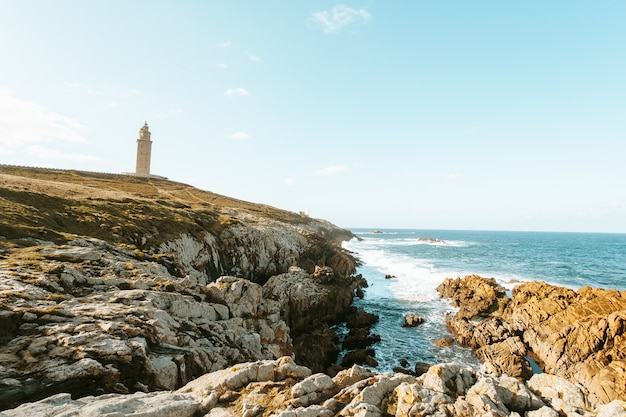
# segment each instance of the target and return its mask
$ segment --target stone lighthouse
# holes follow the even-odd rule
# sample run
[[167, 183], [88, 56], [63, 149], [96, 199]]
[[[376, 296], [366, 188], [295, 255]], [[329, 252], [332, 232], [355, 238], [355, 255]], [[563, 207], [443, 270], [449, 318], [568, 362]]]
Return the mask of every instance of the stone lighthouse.
[[152, 141], [150, 140], [151, 134], [147, 123], [146, 121], [139, 131], [139, 137], [137, 140], [137, 147], [136, 174], [138, 176], [150, 176], [151, 150]]

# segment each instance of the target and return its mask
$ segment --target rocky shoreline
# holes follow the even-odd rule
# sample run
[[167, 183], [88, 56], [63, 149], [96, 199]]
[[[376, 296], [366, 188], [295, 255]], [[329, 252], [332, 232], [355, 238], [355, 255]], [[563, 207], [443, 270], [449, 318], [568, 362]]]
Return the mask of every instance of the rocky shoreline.
[[[0, 168], [0, 200], [0, 417], [31, 416], [195, 416], [296, 417], [321, 416], [518, 416], [531, 417], [626, 416], [626, 293], [586, 288], [576, 291], [540, 283], [522, 283], [509, 294], [493, 280], [474, 276], [445, 280], [438, 289], [458, 309], [446, 319], [458, 342], [471, 347], [484, 364], [479, 372], [452, 364], [421, 365], [392, 374], [378, 374], [359, 365], [377, 366], [372, 345], [379, 339], [368, 330], [378, 318], [352, 306], [353, 297], [362, 296], [365, 279], [354, 275], [358, 262], [339, 245], [353, 234], [323, 221], [212, 194], [170, 181], [68, 172]], [[533, 374], [528, 359], [533, 358], [547, 373]], [[340, 339], [334, 326], [344, 322], [348, 333]], [[340, 344], [351, 351], [338, 360]], [[419, 316], [404, 324], [421, 325]]]
[[357, 365], [340, 372], [333, 378], [323, 373], [312, 373], [310, 369], [297, 365], [290, 356], [277, 359], [238, 364], [229, 368], [204, 375], [177, 390], [134, 394], [114, 394], [74, 399], [68, 394], [59, 394], [35, 403], [30, 403], [0, 413], [0, 417], [45, 416], [78, 416], [85, 417], [108, 416], [177, 417], [256, 417], [313, 417], [352, 416], [356, 417], [409, 416], [466, 417], [477, 416], [544, 417], [579, 416], [612, 417], [624, 416], [626, 403], [618, 400], [593, 408], [587, 401], [581, 387], [557, 376], [546, 374], [535, 375], [525, 383], [507, 375], [494, 376], [484, 372], [476, 372], [450, 364], [440, 364], [430, 367], [427, 372], [418, 377], [402, 374], [377, 374]]
[[488, 279], [473, 275], [462, 278], [447, 278], [437, 289], [443, 297], [450, 298], [459, 311], [447, 318], [447, 324], [460, 344], [471, 347], [477, 356], [497, 374], [506, 374], [526, 381], [534, 375], [529, 361], [534, 361], [545, 372], [566, 379], [583, 387], [588, 401], [592, 404], [605, 404], [615, 400], [626, 401], [626, 292], [585, 287], [577, 291], [540, 282], [528, 282], [517, 285], [510, 294], [492, 278]]
[[75, 397], [116, 393], [122, 394], [177, 389], [199, 376], [243, 362], [291, 357], [316, 372], [324, 371], [338, 359], [337, 336], [332, 326], [347, 319], [353, 298], [365, 281], [354, 274], [357, 261], [340, 247], [340, 241], [351, 238], [352, 234], [329, 223], [268, 207], [218, 196], [170, 181], [86, 173], [1, 167], [0, 202], [0, 410], [60, 393], [70, 393]]

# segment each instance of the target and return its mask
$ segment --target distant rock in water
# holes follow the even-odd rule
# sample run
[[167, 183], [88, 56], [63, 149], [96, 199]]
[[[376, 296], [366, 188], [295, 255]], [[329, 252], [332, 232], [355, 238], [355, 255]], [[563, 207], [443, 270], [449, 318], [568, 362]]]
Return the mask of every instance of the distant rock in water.
[[495, 280], [472, 276], [446, 280], [437, 289], [443, 297], [450, 298], [459, 309], [455, 315], [448, 318], [447, 323], [459, 343], [471, 347], [479, 358], [484, 361], [493, 372], [506, 374], [523, 379], [536, 378], [526, 357], [531, 355], [546, 373], [569, 379], [573, 383], [581, 384], [588, 392], [587, 399], [593, 404], [605, 404], [615, 400], [626, 401], [626, 292], [585, 287], [577, 291], [540, 282], [526, 282], [515, 287], [512, 292], [513, 298], [508, 297], [505, 290], [496, 284]]
[[434, 345], [440, 347], [449, 347], [455, 344], [455, 339], [450, 337], [444, 337], [446, 338], [441, 338], [434, 341], [433, 342]]
[[444, 240], [437, 239], [433, 238], [423, 237], [419, 237], [417, 240], [421, 242], [436, 244], [445, 244], [448, 243]]
[[413, 315], [408, 315], [404, 317], [403, 327], [416, 327], [424, 323], [424, 319], [422, 317]]

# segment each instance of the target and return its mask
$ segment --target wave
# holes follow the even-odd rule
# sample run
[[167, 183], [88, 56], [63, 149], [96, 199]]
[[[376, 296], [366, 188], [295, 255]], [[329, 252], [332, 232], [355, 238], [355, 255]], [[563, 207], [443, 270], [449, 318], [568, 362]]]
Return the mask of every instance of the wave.
[[422, 245], [446, 247], [468, 247], [476, 244], [477, 243], [458, 240], [445, 240], [426, 237], [410, 238], [391, 239], [367, 237], [361, 237], [361, 242], [364, 244], [386, 246], [413, 246]]
[[[384, 285], [397, 301], [420, 302], [433, 300], [438, 298], [436, 288], [446, 277], [450, 276], [450, 272], [436, 269], [432, 263], [428, 260], [390, 252], [379, 248], [369, 248], [363, 245], [351, 241], [343, 244], [345, 248], [355, 253], [366, 266], [374, 270], [368, 274], [367, 279], [380, 286]], [[378, 288], [373, 291], [369, 291], [372, 296], [383, 296], [386, 294], [378, 294]], [[385, 279], [386, 275], [393, 276], [393, 278]]]
[[[436, 265], [442, 260], [435, 258], [417, 257], [414, 253], [406, 254], [394, 251], [394, 247], [409, 246], [424, 244], [415, 239], [400, 239], [392, 241], [381, 239], [367, 239], [361, 240], [353, 239], [343, 244], [344, 248], [354, 253], [363, 263], [368, 281], [377, 285], [375, 289], [370, 287], [370, 296], [376, 297], [391, 297], [399, 301], [414, 302], [421, 302], [430, 301], [438, 298], [437, 287], [447, 278], [455, 278], [474, 274], [488, 278], [493, 277], [501, 285], [509, 291], [519, 283], [534, 280], [525, 276], [510, 272], [496, 274], [484, 270], [478, 269], [471, 259], [460, 256], [454, 256], [455, 260], [447, 268]], [[458, 245], [454, 247], [466, 247], [472, 242], [460, 241], [447, 241]], [[386, 279], [386, 275], [394, 278]]]

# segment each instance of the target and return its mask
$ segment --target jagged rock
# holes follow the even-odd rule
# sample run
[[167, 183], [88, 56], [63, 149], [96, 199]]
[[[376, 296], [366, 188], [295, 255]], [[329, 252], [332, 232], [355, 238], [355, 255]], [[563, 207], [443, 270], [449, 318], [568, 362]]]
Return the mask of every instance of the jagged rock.
[[416, 376], [420, 376], [427, 372], [429, 372], [428, 371], [432, 365], [432, 364], [427, 363], [423, 362], [416, 362], [414, 367], [414, 371], [416, 375]]
[[619, 400], [614, 400], [609, 403], [599, 407], [596, 417], [626, 417], [626, 402]]
[[526, 417], [559, 417], [559, 413], [553, 409], [547, 406], [544, 406], [537, 410], [529, 411], [526, 413]]
[[471, 275], [463, 278], [447, 278], [436, 288], [442, 297], [451, 299], [453, 304], [460, 308], [456, 315], [457, 317], [467, 319], [479, 316], [484, 316], [495, 311], [500, 311], [505, 307], [509, 300], [503, 288], [497, 284], [494, 278], [483, 278], [475, 275]]
[[473, 348], [478, 356], [487, 363], [493, 372], [506, 374], [524, 379], [531, 378], [532, 372], [525, 355], [531, 355], [545, 371], [583, 384], [589, 391], [589, 400], [594, 404], [607, 403], [615, 399], [626, 400], [626, 292], [585, 287], [577, 291], [540, 282], [524, 282], [512, 290], [513, 299], [509, 299], [493, 280], [472, 276], [461, 279], [448, 279], [438, 288], [442, 296], [450, 297], [459, 308], [458, 313], [447, 319], [447, 323], [459, 343]]
[[501, 376], [497, 378], [481, 377], [467, 392], [466, 397], [466, 401], [472, 405], [475, 409], [484, 410], [492, 410], [497, 413], [507, 415], [509, 411], [514, 411], [523, 413], [527, 411], [537, 410], [545, 405], [541, 399], [515, 378], [505, 376]]
[[434, 345], [440, 347], [448, 347], [453, 346], [455, 342], [454, 338], [446, 337], [442, 338], [441, 338], [434, 341], [433, 342]]
[[344, 339], [342, 345], [343, 349], [349, 350], [352, 349], [363, 349], [371, 345], [380, 341], [381, 339], [380, 335], [374, 334], [370, 334], [370, 328], [352, 328]]
[[408, 315], [404, 317], [404, 322], [402, 326], [405, 327], [415, 327], [419, 325], [423, 324], [424, 320], [423, 318], [418, 316], [412, 315]]
[[585, 393], [581, 387], [561, 377], [545, 373], [533, 375], [527, 383], [528, 387], [539, 395], [546, 402], [558, 411], [560, 408], [578, 411], [590, 408]]
[[339, 389], [343, 389], [356, 383], [369, 378], [373, 376], [374, 372], [355, 364], [350, 368], [339, 372], [333, 379], [336, 385]]
[[[333, 379], [323, 374], [312, 374], [309, 369], [298, 365], [289, 356], [277, 359], [244, 363], [202, 376], [176, 391], [127, 394], [109, 394], [72, 400], [69, 394], [59, 394], [38, 402], [25, 404], [17, 408], [0, 412], [0, 417], [29, 417], [37, 415], [64, 416], [169, 416], [173, 417], [198, 416], [230, 417], [282, 416], [286, 417], [339, 416], [382, 416], [485, 417], [489, 416], [528, 417], [584, 416], [615, 417], [624, 415], [626, 402], [616, 401], [594, 409], [577, 407], [575, 403], [580, 401], [579, 394], [570, 388], [562, 386], [564, 379], [538, 378], [532, 383], [547, 387], [540, 394], [550, 396], [547, 407], [528, 386], [514, 378], [505, 376], [496, 377], [480, 376], [476, 379], [472, 371], [448, 363], [432, 366], [429, 375], [418, 378], [401, 374], [376, 374], [357, 366], [341, 372]], [[573, 404], [565, 403], [573, 399]]]
[[427, 372], [420, 376], [418, 380], [424, 387], [434, 391], [453, 396], [464, 395], [469, 388], [474, 384], [476, 378], [473, 372], [467, 369], [463, 369], [459, 366], [455, 364], [437, 364], [430, 367]]
[[397, 403], [388, 408], [388, 413], [397, 416], [421, 416], [434, 415], [439, 410], [443, 410], [445, 406], [453, 401], [451, 397], [443, 393], [434, 391], [424, 387], [417, 383], [412, 383], [404, 382], [395, 388], [394, 397], [397, 397]]
[[373, 325], [378, 322], [379, 318], [376, 314], [369, 313], [359, 308], [351, 307], [346, 319], [346, 323], [348, 328], [369, 328]]
[[299, 362], [318, 372], [325, 370], [330, 364], [335, 362], [339, 352], [336, 333], [330, 329], [328, 323], [335, 323], [341, 320], [350, 307], [352, 300], [354, 289], [359, 283], [358, 279], [335, 279], [330, 283], [324, 284], [299, 267], [291, 267], [289, 272], [271, 277], [263, 287], [263, 296], [264, 300], [261, 310], [271, 314], [280, 311], [280, 316], [290, 328], [294, 351]]
[[111, 394], [98, 397], [89, 397], [73, 400], [70, 394], [59, 394], [34, 403], [28, 403], [14, 409], [0, 412], [0, 417], [19, 417], [54, 416], [58, 415], [88, 417], [138, 415], [145, 417], [193, 417], [201, 407], [200, 403], [194, 396], [177, 394], [166, 392], [144, 393], [139, 392], [134, 394], [125, 395]]
[[222, 276], [216, 282], [208, 284], [206, 288], [210, 300], [216, 303], [223, 304], [229, 307], [231, 317], [256, 317], [263, 298], [263, 287], [250, 281], [245, 279], [227, 276]]
[[381, 415], [381, 411], [386, 405], [386, 397], [395, 390], [397, 386], [404, 382], [410, 383], [416, 380], [412, 377], [407, 375], [399, 374], [393, 376], [384, 374], [371, 377], [369, 382], [338, 415], [343, 416], [368, 415], [376, 414]]
[[339, 388], [329, 376], [321, 373], [313, 375], [294, 385], [291, 389], [291, 394], [293, 398], [292, 403], [294, 407], [305, 407], [310, 405], [327, 399], [338, 392]]

